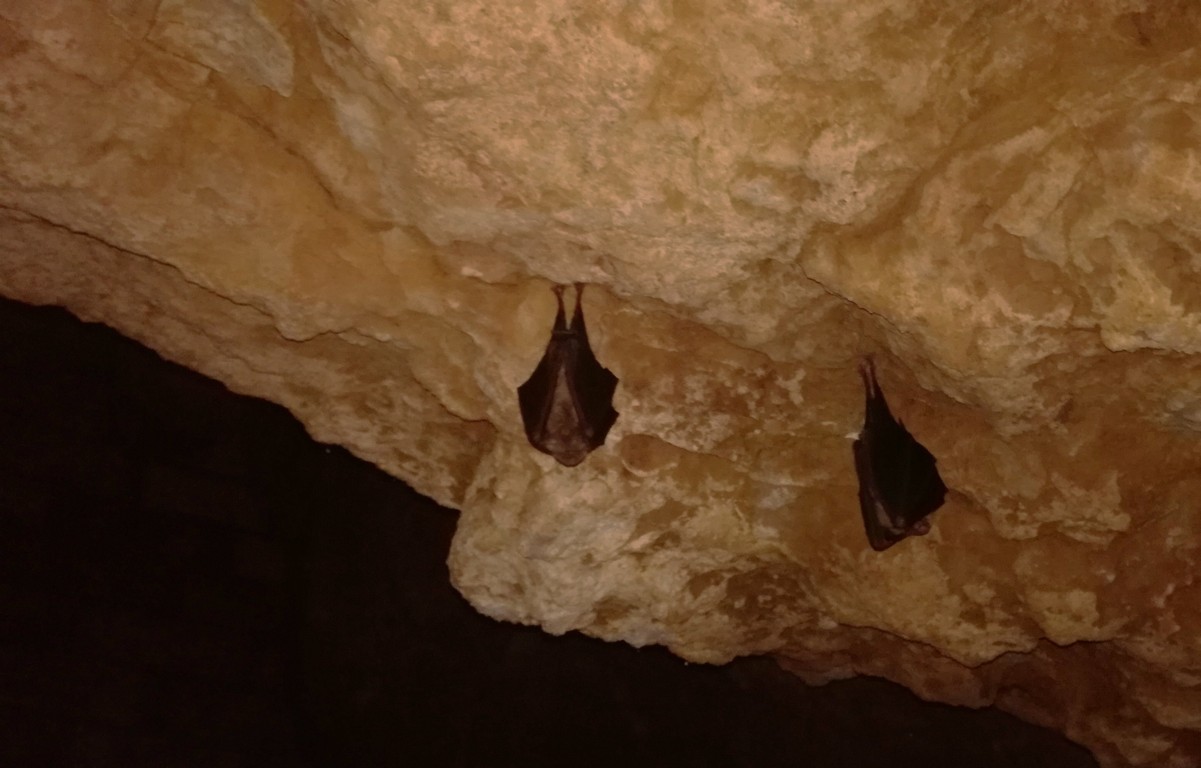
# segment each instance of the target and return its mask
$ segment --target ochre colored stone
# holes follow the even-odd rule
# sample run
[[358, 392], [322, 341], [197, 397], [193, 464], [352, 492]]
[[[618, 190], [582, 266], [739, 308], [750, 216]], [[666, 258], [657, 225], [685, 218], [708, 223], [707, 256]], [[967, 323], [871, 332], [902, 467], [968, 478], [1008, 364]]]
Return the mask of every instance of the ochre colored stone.
[[[670, 649], [695, 662], [768, 652], [811, 682], [864, 673], [895, 679], [926, 697], [972, 706], [995, 704], [1068, 733], [1110, 766], [1197, 766], [1201, 761], [1201, 18], [1196, 3], [1114, 0], [1090, 3], [864, 0], [843, 3], [483, 1], [62, 0], [0, 4], [0, 293], [104, 322], [231, 387], [285, 404], [318, 439], [342, 444], [463, 514], [450, 558], [453, 582], [479, 610], [498, 618]], [[604, 446], [570, 470], [527, 445], [514, 392], [541, 356], [555, 306], [550, 284], [587, 282], [588, 325], [598, 358], [620, 378], [615, 405], [621, 415]], [[950, 491], [928, 534], [873, 553], [860, 524], [850, 443], [863, 418], [857, 360], [872, 353], [893, 410], [936, 457]]]

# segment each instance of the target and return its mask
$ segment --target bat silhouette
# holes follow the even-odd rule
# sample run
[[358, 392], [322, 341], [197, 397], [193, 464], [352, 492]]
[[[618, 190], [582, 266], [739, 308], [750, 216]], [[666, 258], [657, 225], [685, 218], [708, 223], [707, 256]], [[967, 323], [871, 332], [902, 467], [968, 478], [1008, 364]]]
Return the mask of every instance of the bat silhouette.
[[910, 536], [928, 534], [931, 524], [925, 518], [943, 504], [946, 488], [938, 472], [934, 456], [912, 436], [900, 421], [894, 418], [876, 379], [874, 365], [869, 357], [860, 363], [859, 371], [864, 383], [866, 400], [864, 427], [852, 447], [859, 484], [859, 501], [868, 541], [874, 550], [882, 551]]
[[617, 377], [597, 361], [589, 344], [582, 307], [582, 284], [576, 284], [576, 302], [571, 325], [566, 325], [563, 298], [564, 286], [555, 286], [558, 309], [549, 343], [541, 360], [527, 381], [518, 388], [518, 398], [527, 437], [533, 447], [550, 455], [565, 466], [577, 466], [593, 450], [601, 445], [619, 413], [612, 406], [612, 397], [618, 382]]

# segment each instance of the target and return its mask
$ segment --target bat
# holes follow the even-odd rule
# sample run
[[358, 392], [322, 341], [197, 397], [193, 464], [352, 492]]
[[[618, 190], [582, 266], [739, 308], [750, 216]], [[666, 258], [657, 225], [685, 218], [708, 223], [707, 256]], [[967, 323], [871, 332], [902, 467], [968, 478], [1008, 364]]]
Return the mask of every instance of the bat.
[[912, 436], [902, 423], [893, 417], [877, 381], [873, 362], [867, 357], [858, 368], [864, 383], [866, 400], [864, 427], [852, 447], [859, 484], [859, 501], [868, 541], [874, 550], [883, 551], [907, 537], [929, 533], [931, 523], [925, 518], [944, 503], [946, 488], [939, 474], [934, 456]]
[[564, 286], [555, 286], [558, 309], [549, 343], [541, 360], [527, 381], [517, 388], [518, 398], [527, 438], [534, 448], [551, 456], [566, 467], [577, 466], [593, 450], [602, 445], [618, 414], [611, 404], [618, 378], [596, 360], [589, 344], [582, 306], [583, 284], [576, 284], [576, 302], [571, 325], [566, 325], [563, 298]]

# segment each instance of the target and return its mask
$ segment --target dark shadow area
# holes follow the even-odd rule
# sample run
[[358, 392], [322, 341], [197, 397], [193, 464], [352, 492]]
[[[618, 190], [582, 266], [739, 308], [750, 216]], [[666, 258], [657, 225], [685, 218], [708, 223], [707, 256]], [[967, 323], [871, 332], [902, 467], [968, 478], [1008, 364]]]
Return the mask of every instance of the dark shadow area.
[[1059, 736], [994, 710], [974, 711], [922, 702], [898, 686], [866, 678], [810, 689], [766, 659], [745, 659], [723, 667], [688, 665], [659, 648], [642, 649], [502, 624], [476, 614], [450, 586], [444, 562], [456, 517], [340, 448], [315, 444], [288, 413], [167, 362], [103, 326], [81, 323], [62, 310], [0, 301], [0, 765], [5, 766], [703, 766], [951, 766], [1093, 767], [1088, 753]]

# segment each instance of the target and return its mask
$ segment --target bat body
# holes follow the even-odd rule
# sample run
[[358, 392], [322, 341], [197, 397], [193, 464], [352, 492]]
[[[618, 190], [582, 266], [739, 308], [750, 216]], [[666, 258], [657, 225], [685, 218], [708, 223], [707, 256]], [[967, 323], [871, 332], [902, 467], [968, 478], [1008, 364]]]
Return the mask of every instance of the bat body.
[[577, 285], [576, 305], [570, 326], [566, 324], [561, 285], [555, 288], [558, 307], [550, 341], [540, 362], [527, 381], [518, 388], [518, 399], [528, 440], [536, 449], [550, 455], [565, 466], [577, 466], [593, 450], [601, 445], [618, 415], [612, 405], [612, 397], [619, 379], [597, 361], [589, 345], [582, 307], [582, 286]]
[[934, 456], [912, 436], [900, 421], [894, 418], [879, 387], [872, 362], [868, 359], [861, 363], [859, 371], [864, 383], [866, 402], [864, 427], [853, 445], [854, 460], [859, 482], [859, 502], [869, 543], [877, 551], [882, 551], [910, 536], [927, 534], [931, 526], [925, 518], [943, 504], [946, 488], [938, 472]]

